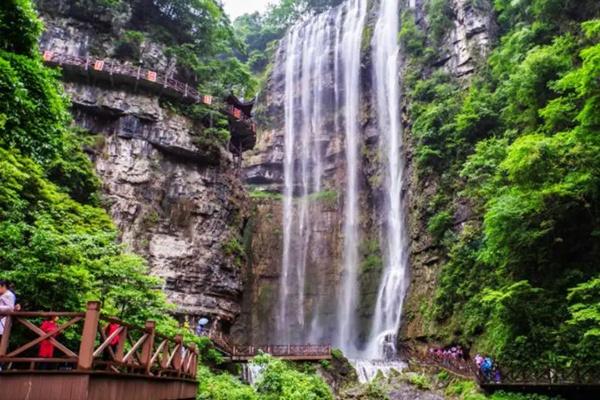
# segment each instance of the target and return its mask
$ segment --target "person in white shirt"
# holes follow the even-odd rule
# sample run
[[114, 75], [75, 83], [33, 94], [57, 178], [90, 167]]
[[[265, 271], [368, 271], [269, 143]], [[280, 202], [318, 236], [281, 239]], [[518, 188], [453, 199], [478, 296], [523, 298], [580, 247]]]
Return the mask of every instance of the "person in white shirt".
[[[0, 312], [9, 312], [14, 310], [15, 306], [16, 298], [13, 292], [9, 290], [7, 282], [0, 280]], [[0, 318], [0, 338], [4, 333], [6, 317]]]

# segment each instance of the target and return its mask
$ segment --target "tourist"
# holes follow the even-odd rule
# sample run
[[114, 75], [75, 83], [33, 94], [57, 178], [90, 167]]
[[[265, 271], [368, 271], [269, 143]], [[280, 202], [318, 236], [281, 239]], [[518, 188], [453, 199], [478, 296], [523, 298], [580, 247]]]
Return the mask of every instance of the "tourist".
[[[51, 339], [55, 334], [44, 340], [40, 343], [39, 348], [38, 357], [45, 359], [49, 359], [54, 357], [54, 345]], [[41, 324], [40, 328], [45, 334], [52, 333], [58, 331], [58, 324], [57, 326], [58, 316], [50, 316]], [[40, 363], [40, 369], [46, 370], [47, 369], [51, 369], [52, 364], [47, 362]]]
[[[8, 281], [0, 280], [0, 312], [10, 312], [15, 310], [16, 297], [13, 292], [8, 289]], [[0, 320], [0, 341], [4, 333], [6, 322], [6, 317], [2, 317]], [[2, 369], [3, 365], [4, 364], [0, 363], [0, 372]]]
[[474, 357], [474, 361], [478, 369], [480, 369], [482, 364], [484, 360], [484, 358], [479, 354], [478, 354]]
[[491, 358], [488, 356], [489, 357], [485, 357], [481, 365], [481, 372], [485, 378], [486, 380], [490, 381], [492, 377], [493, 362]]
[[199, 319], [196, 325], [195, 332], [197, 336], [201, 336], [206, 335], [206, 332], [205, 327], [208, 323], [209, 322], [208, 319], [204, 317]]
[[501, 375], [500, 370], [496, 367], [494, 367], [494, 382], [498, 384], [501, 383]]
[[[117, 352], [120, 341], [120, 334], [118, 334], [112, 338], [107, 349], [109, 351], [105, 351], [103, 355], [104, 360], [108, 360], [113, 359]], [[120, 327], [118, 323], [113, 321], [108, 324], [105, 328], [105, 333], [107, 338], [117, 331]]]
[[[0, 279], [0, 312], [10, 312], [15, 310], [16, 297], [12, 291], [9, 288], [8, 282]], [[5, 326], [6, 322], [6, 317], [0, 318], [0, 339], [4, 333]]]

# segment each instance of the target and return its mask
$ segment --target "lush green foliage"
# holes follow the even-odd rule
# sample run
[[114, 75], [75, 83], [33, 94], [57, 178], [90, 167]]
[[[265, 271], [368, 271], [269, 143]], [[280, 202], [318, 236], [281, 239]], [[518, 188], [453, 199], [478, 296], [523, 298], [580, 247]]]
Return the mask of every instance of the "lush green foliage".
[[242, 15], [234, 21], [235, 32], [239, 39], [247, 45], [247, 52], [238, 54], [241, 61], [247, 64], [256, 75], [263, 75], [262, 79], [266, 79], [264, 75], [278, 40], [284, 36], [286, 30], [300, 18], [313, 13], [318, 13], [341, 3], [343, 0], [281, 0], [272, 3], [264, 14], [256, 13]]
[[0, 44], [0, 48], [10, 52], [22, 55], [33, 55], [37, 46], [38, 37], [41, 32], [42, 26], [36, 15], [31, 3], [29, 0], [5, 0], [0, 8]]
[[[422, 176], [435, 176], [442, 194], [430, 199], [429, 230], [448, 250], [448, 261], [443, 269], [433, 314], [446, 330], [447, 340], [475, 344], [478, 350], [493, 353], [503, 361], [569, 365], [580, 362], [599, 364], [600, 359], [591, 353], [592, 346], [598, 346], [598, 272], [600, 217], [600, 140], [600, 83], [600, 23], [598, 2], [559, 2], [547, 0], [513, 1], [496, 0], [495, 4], [503, 34], [487, 65], [482, 65], [467, 91], [450, 76], [437, 72], [421, 82], [409, 74], [410, 102], [418, 172]], [[478, 217], [464, 225], [458, 234], [451, 234], [452, 210], [458, 202], [468, 202]], [[414, 68], [424, 61], [417, 48], [412, 50]], [[432, 21], [443, 18], [438, 9]], [[433, 26], [433, 42], [440, 37]], [[430, 7], [438, 6], [444, 2], [431, 2]]]
[[197, 399], [200, 400], [259, 400], [255, 391], [251, 386], [241, 383], [238, 379], [227, 373], [222, 373], [218, 374], [213, 372], [207, 367], [200, 367], [198, 373], [200, 380], [199, 393]]
[[313, 400], [325, 400], [329, 399], [333, 400], [333, 396], [330, 389], [324, 381], [318, 375], [298, 371], [283, 361], [274, 359], [267, 355], [263, 355], [255, 358], [254, 363], [263, 366], [263, 371], [261, 376], [256, 384], [256, 390], [261, 400], [300, 400], [304, 399]]
[[105, 211], [96, 206], [97, 182], [89, 161], [79, 146], [79, 140], [68, 127], [70, 120], [66, 108], [67, 104], [52, 73], [43, 67], [37, 51], [38, 20], [33, 13], [29, 1], [3, 3], [0, 7], [0, 27], [8, 26], [15, 21], [22, 21], [13, 30], [23, 42], [2, 43], [0, 50], [0, 172], [0, 268], [3, 278], [14, 282], [20, 303], [28, 310], [77, 310], [83, 307], [86, 300], [101, 299], [107, 312], [139, 324], [150, 318], [158, 321], [161, 329], [173, 329], [175, 324], [166, 312], [170, 309], [159, 287], [161, 282], [147, 275], [146, 266], [141, 258], [126, 253], [117, 242], [117, 233]]
[[261, 355], [254, 359], [253, 364], [260, 366], [262, 371], [256, 383], [253, 387], [243, 384], [237, 379], [226, 373], [216, 374], [205, 368], [200, 369], [201, 382], [198, 400], [205, 400], [300, 400], [307, 399], [322, 400], [333, 399], [332, 393], [326, 383], [313, 372], [299, 371], [290, 364], [273, 358], [268, 355]]

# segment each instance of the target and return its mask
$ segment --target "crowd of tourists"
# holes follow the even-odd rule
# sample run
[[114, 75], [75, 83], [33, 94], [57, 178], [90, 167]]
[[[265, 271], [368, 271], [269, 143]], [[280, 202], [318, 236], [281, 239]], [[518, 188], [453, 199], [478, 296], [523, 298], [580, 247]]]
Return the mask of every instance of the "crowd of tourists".
[[[445, 348], [429, 348], [428, 353], [429, 357], [437, 363], [448, 366], [455, 365], [466, 365], [471, 362], [467, 354], [461, 346], [450, 346]], [[483, 356], [478, 354], [471, 360], [475, 363], [479, 376], [486, 381], [500, 383], [501, 379], [501, 373], [498, 367], [494, 361], [490, 356]]]
[[454, 346], [447, 348], [430, 348], [429, 351], [430, 356], [439, 361], [464, 359], [465, 354], [461, 346]]

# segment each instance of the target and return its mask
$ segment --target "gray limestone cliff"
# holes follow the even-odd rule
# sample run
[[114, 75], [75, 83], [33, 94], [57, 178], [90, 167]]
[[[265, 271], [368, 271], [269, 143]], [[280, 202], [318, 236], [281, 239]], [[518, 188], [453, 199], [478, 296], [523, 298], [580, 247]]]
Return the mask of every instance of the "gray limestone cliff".
[[[202, 140], [203, 126], [155, 94], [129, 84], [107, 82], [88, 77], [74, 77], [64, 73], [64, 88], [71, 101], [75, 125], [94, 137], [94, 145], [87, 148], [102, 182], [103, 201], [121, 233], [121, 239], [129, 249], [148, 259], [151, 273], [164, 279], [164, 289], [169, 299], [177, 305], [179, 315], [220, 317], [225, 331], [239, 313], [243, 286], [239, 257], [227, 245], [240, 239], [247, 217], [247, 197], [231, 153], [221, 145]], [[101, 57], [110, 62], [118, 42], [115, 38], [131, 15], [126, 7], [118, 13], [110, 12], [89, 18], [89, 13], [79, 10], [73, 2], [46, 0], [37, 4], [46, 27], [39, 47], [45, 51], [82, 57]], [[161, 72], [176, 69], [175, 62], [167, 57], [161, 45], [146, 43], [140, 56], [143, 63]]]

